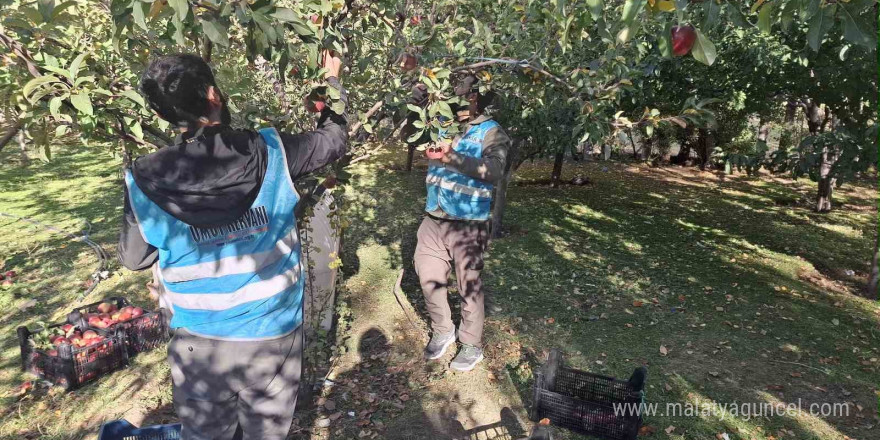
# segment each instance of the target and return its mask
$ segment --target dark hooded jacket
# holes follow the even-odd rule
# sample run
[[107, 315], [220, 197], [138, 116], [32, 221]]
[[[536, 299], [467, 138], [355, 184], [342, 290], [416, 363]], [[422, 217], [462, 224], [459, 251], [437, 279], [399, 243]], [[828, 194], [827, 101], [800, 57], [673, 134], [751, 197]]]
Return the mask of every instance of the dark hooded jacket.
[[[205, 228], [222, 226], [237, 220], [251, 207], [259, 192], [267, 167], [267, 149], [261, 135], [257, 131], [235, 129], [222, 125], [206, 127], [179, 135], [173, 144], [150, 154], [137, 158], [131, 166], [132, 175], [138, 186], [149, 199], [171, 215], [187, 224]], [[289, 173], [294, 180], [341, 158], [346, 152], [348, 134], [346, 117], [325, 109], [320, 116], [316, 130], [298, 134], [279, 133], [288, 162]], [[142, 237], [125, 188], [124, 193], [124, 213], [118, 247], [118, 257], [122, 265], [132, 270], [142, 270], [150, 267], [158, 258], [158, 250], [146, 242]], [[330, 78], [329, 84], [341, 91], [341, 99], [347, 103], [347, 94], [336, 78]]]

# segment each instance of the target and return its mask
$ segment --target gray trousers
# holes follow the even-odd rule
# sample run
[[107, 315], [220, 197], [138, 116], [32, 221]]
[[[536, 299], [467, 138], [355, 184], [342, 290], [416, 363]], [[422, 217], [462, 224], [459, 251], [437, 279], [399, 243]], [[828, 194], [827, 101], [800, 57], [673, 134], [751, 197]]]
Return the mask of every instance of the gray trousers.
[[484, 265], [483, 254], [488, 242], [488, 225], [484, 222], [477, 222], [437, 219], [426, 215], [417, 233], [418, 241], [414, 257], [414, 264], [426, 302], [427, 309], [432, 322], [432, 330], [436, 333], [449, 333], [455, 329], [447, 296], [447, 287], [451, 270], [454, 265], [458, 286], [458, 291], [462, 299], [462, 315], [458, 333], [459, 340], [466, 344], [481, 346], [484, 321], [485, 317], [482, 284], [480, 275]]
[[204, 338], [192, 334], [183, 329], [177, 329], [168, 347], [168, 357], [171, 368], [174, 405], [182, 424], [182, 440], [229, 440], [235, 438], [246, 440], [285, 440], [292, 422], [302, 370], [303, 324], [295, 332], [281, 338], [262, 341], [227, 341]]

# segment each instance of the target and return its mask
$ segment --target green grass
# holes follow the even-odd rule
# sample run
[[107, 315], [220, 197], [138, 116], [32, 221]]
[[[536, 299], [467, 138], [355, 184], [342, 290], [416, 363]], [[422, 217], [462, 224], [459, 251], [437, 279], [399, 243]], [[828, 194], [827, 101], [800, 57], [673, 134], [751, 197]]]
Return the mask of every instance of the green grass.
[[[506, 223], [510, 234], [490, 245], [485, 274], [490, 306], [486, 345], [490, 367], [509, 372], [521, 400], [530, 401], [531, 374], [552, 346], [563, 349], [571, 366], [623, 378], [641, 363], [649, 366], [648, 402], [670, 402], [853, 402], [849, 417], [826, 418], [780, 416], [747, 420], [714, 416], [648, 418], [645, 423], [658, 429], [652, 438], [705, 439], [726, 431], [731, 439], [801, 438], [808, 439], [879, 438], [877, 407], [880, 374], [880, 305], [846, 293], [862, 283], [877, 231], [876, 186], [867, 183], [844, 186], [837, 194], [838, 209], [828, 215], [813, 214], [800, 200], [811, 197], [813, 184], [765, 177], [754, 180], [718, 176], [677, 168], [660, 169], [596, 162], [565, 165], [564, 180], [578, 173], [590, 177], [592, 185], [555, 189], [526, 183], [549, 175], [548, 164], [525, 164], [511, 189]], [[102, 421], [123, 416], [155, 424], [169, 417], [170, 386], [162, 349], [136, 359], [135, 365], [72, 393], [41, 389], [20, 398], [13, 389], [29, 377], [20, 372], [15, 327], [43, 320], [60, 320], [74, 305], [119, 293], [147, 306], [146, 274], [134, 274], [113, 263], [110, 276], [84, 301], [77, 298], [96, 263], [89, 247], [0, 216], [0, 259], [22, 275], [14, 288], [0, 291], [0, 439], [45, 438], [91, 438]], [[386, 295], [399, 267], [406, 269], [403, 290], [425, 320], [423, 304], [411, 260], [424, 200], [424, 164], [411, 174], [400, 171], [403, 155], [394, 153], [360, 166], [354, 177], [343, 256], [348, 288], [355, 295], [377, 292]], [[122, 204], [117, 158], [74, 149], [59, 154], [53, 163], [18, 167], [9, 149], [0, 156], [0, 212], [28, 216], [76, 232], [85, 219], [92, 225], [92, 238], [114, 255]], [[384, 307], [397, 307], [392, 300], [367, 305], [365, 298], [351, 300], [353, 315], [379, 316]], [[34, 306], [18, 310], [32, 298]]]
[[[579, 173], [590, 177], [593, 185], [558, 189], [525, 184], [550, 175], [548, 164], [525, 164], [509, 194], [510, 206], [505, 220], [511, 234], [492, 243], [484, 273], [489, 299], [500, 309], [489, 318], [488, 356], [496, 367], [507, 368], [518, 383], [523, 400], [530, 400], [531, 373], [552, 346], [563, 349], [574, 367], [626, 378], [638, 364], [649, 367], [649, 403], [713, 401], [719, 403], [803, 402], [812, 403], [853, 403], [849, 417], [832, 418], [794, 417], [742, 420], [717, 417], [649, 417], [645, 423], [658, 429], [656, 437], [702, 439], [726, 432], [732, 438], [844, 438], [880, 438], [876, 411], [880, 378], [880, 306], [845, 292], [860, 288], [876, 235], [876, 187], [852, 185], [837, 192], [838, 211], [815, 215], [805, 206], [786, 203], [811, 197], [813, 184], [768, 178], [756, 180], [715, 176], [676, 168], [662, 169], [593, 162], [585, 165], [567, 164], [563, 181]], [[402, 156], [394, 154], [362, 170], [355, 179], [354, 223], [346, 236], [346, 246], [379, 243], [391, 251], [387, 265], [406, 268], [405, 291], [426, 317], [411, 263], [424, 197], [422, 168], [410, 175], [400, 171]], [[347, 270], [356, 275], [359, 262], [348, 254]]]

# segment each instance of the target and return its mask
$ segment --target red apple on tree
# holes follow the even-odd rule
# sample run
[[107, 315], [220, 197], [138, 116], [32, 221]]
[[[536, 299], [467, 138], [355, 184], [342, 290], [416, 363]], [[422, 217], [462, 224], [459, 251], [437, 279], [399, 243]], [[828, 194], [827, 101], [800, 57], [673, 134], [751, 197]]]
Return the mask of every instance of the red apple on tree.
[[411, 71], [417, 67], [418, 67], [418, 61], [416, 56], [408, 53], [406, 53], [401, 57], [400, 68], [406, 72]]
[[683, 26], [673, 26], [671, 32], [671, 37], [673, 48], [673, 54], [676, 56], [683, 56], [690, 52], [694, 44], [697, 37], [695, 28], [690, 25], [685, 25]]
[[417, 16], [419, 15], [411, 17], [410, 22], [410, 23], [412, 26], [416, 26], [420, 24], [421, 20], [421, 16]]
[[314, 14], [310, 16], [310, 21], [314, 24], [318, 24], [320, 21], [320, 17], [316, 14]]
[[0, 286], [6, 288], [10, 287], [14, 285], [14, 283], [11, 279], [7, 278], [0, 282]]
[[15, 271], [10, 270], [5, 273], [5, 278], [15, 278], [17, 275]]

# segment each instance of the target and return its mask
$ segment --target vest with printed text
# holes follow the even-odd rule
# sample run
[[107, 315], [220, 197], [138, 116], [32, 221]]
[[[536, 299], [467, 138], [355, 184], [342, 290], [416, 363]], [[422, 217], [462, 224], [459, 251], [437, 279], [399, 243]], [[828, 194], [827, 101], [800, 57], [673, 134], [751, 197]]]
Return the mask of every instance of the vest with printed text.
[[[426, 179], [427, 197], [425, 210], [430, 213], [435, 211], [439, 208], [449, 216], [457, 219], [483, 221], [489, 218], [494, 185], [487, 182], [473, 178], [459, 172], [452, 167], [446, 167], [441, 162], [431, 160], [429, 164], [428, 173]], [[459, 155], [473, 157], [478, 159], [482, 157], [483, 141], [487, 132], [493, 128], [497, 127], [498, 123], [492, 120], [488, 120], [479, 124], [471, 126], [453, 149]]]
[[248, 211], [235, 222], [221, 227], [203, 228], [189, 225], [173, 217], [149, 199], [138, 187], [129, 170], [125, 177], [132, 207], [144, 240], [158, 249], [159, 278], [164, 288], [164, 299], [173, 306], [172, 328], [183, 328], [191, 333], [209, 338], [231, 340], [251, 340], [272, 339], [289, 334], [301, 324], [303, 317], [304, 280], [302, 274], [300, 245], [294, 212], [299, 197], [294, 188], [281, 141], [275, 128], [259, 130], [267, 146], [267, 168], [259, 193]]

